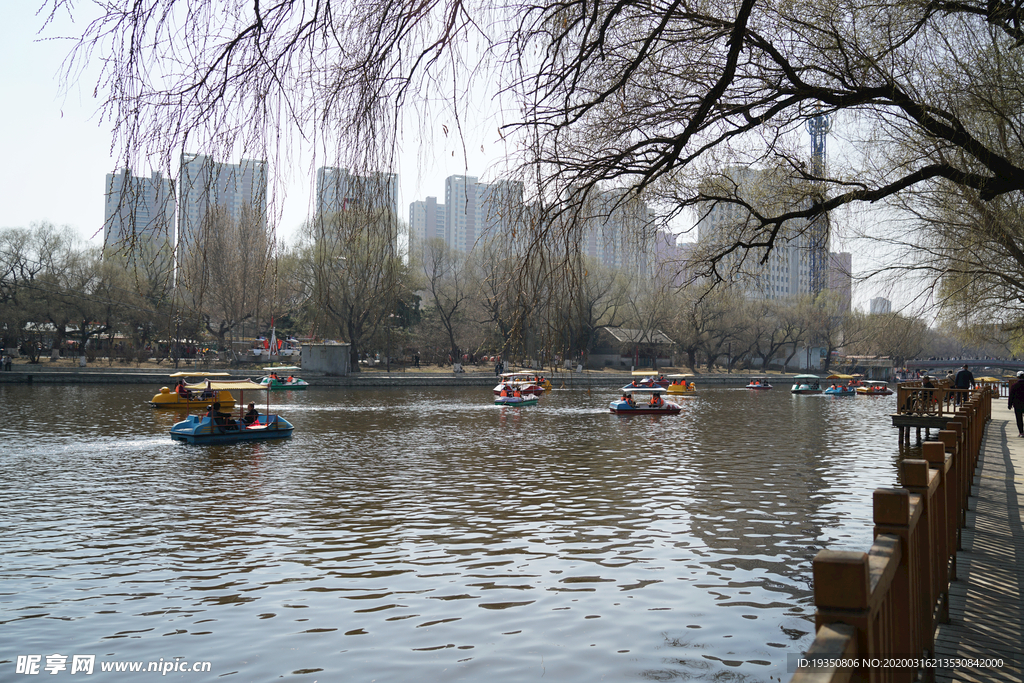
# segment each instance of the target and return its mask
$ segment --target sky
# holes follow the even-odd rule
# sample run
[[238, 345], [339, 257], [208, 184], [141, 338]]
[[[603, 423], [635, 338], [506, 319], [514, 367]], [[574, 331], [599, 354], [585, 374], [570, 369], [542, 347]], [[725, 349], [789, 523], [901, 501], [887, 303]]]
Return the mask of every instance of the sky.
[[[57, 38], [83, 32], [83, 27], [68, 20], [42, 30], [44, 17], [35, 15], [41, 0], [13, 0], [5, 4], [0, 30], [0, 62], [6, 66], [0, 79], [4, 103], [0, 110], [0, 128], [3, 132], [4, 163], [0, 167], [0, 228], [26, 228], [44, 221], [73, 228], [83, 239], [97, 245], [102, 243], [104, 177], [116, 169], [116, 150], [111, 151], [112, 130], [98, 118], [103, 96], [93, 97], [98, 72], [94, 69], [83, 74], [63, 93], [60, 79], [62, 63], [72, 48], [71, 40]], [[399, 172], [399, 215], [407, 220], [409, 203], [433, 195], [443, 202], [445, 177], [460, 174], [485, 178], [499, 149], [495, 126], [488, 126], [494, 133], [490, 142], [481, 131], [470, 131], [464, 156], [462, 147], [439, 135], [440, 142], [424, 139], [421, 129], [404, 141]], [[290, 179], [280, 205], [281, 219], [276, 234], [289, 242], [309, 215], [314, 181], [300, 153], [286, 175]], [[132, 168], [133, 173], [147, 177], [153, 169]], [[237, 164], [239, 159], [218, 159]], [[440, 129], [444, 122], [438, 121], [434, 127]]]

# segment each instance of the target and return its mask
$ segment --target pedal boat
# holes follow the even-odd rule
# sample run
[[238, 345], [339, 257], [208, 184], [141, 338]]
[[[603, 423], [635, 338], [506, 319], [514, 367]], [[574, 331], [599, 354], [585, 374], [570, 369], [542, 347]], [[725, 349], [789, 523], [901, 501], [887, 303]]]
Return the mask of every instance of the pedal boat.
[[257, 421], [247, 426], [242, 419], [242, 412], [244, 405], [244, 391], [268, 391], [266, 386], [245, 379], [211, 382], [215, 391], [239, 391], [241, 400], [238, 418], [235, 426], [216, 424], [211, 417], [204, 415], [191, 415], [171, 427], [170, 436], [174, 440], [195, 444], [223, 444], [244, 441], [273, 439], [290, 437], [294, 429], [292, 424], [278, 415], [269, 413], [269, 398], [267, 408], [267, 413], [259, 415]]
[[494, 405], [510, 406], [515, 407], [522, 406], [535, 405], [539, 402], [539, 398], [535, 395], [528, 396], [524, 395], [519, 396], [498, 396], [494, 401]]
[[852, 396], [856, 395], [856, 391], [854, 387], [842, 385], [834, 385], [825, 389], [823, 393], [827, 395], [838, 396]]
[[[188, 410], [209, 407], [213, 402], [218, 402], [225, 407], [235, 406], [235, 397], [228, 391], [214, 391], [214, 397], [200, 398], [205, 389], [205, 380], [198, 380], [194, 383], [186, 383], [186, 387], [190, 392], [193, 398], [186, 398], [181, 396], [169, 387], [161, 387], [160, 391], [148, 403], [155, 408], [169, 408], [181, 410]], [[186, 378], [186, 382], [191, 378], [217, 378], [228, 377], [230, 373], [222, 372], [178, 372], [168, 376], [175, 379]]]
[[631, 372], [633, 377], [632, 381], [620, 389], [624, 392], [639, 388], [645, 388], [656, 387], [667, 388], [669, 384], [668, 378], [657, 379], [662, 376], [657, 371], [649, 370], [640, 370]]
[[856, 387], [856, 393], [860, 395], [877, 396], [886, 396], [894, 393], [889, 387], [887, 382], [881, 381], [866, 381], [863, 386]]
[[675, 396], [695, 396], [697, 393], [697, 388], [692, 380], [693, 374], [677, 374], [673, 375], [668, 375], [664, 378], [670, 382], [666, 388], [668, 394]]
[[538, 374], [525, 372], [510, 372], [500, 374], [501, 380], [492, 390], [495, 395], [499, 395], [503, 386], [518, 387], [521, 394], [540, 395], [545, 391], [551, 389], [551, 382], [545, 378], [540, 378]]
[[753, 378], [746, 386], [747, 389], [756, 390], [770, 390], [774, 388], [769, 382], [767, 378]]
[[819, 394], [823, 393], [819, 381], [819, 377], [815, 375], [796, 375], [794, 378], [794, 384], [791, 389], [791, 393], [796, 394]]
[[[260, 379], [260, 383], [266, 386], [271, 390], [304, 390], [309, 386], [308, 382], [300, 378], [292, 376], [290, 380], [289, 379], [273, 378], [268, 375]], [[290, 372], [301, 370], [300, 366], [284, 366], [282, 367], [263, 367], [264, 370], [271, 371], [276, 373], [281, 371]]]
[[610, 403], [610, 412], [618, 414], [679, 414], [683, 407], [673, 402], [664, 400], [663, 396], [667, 393], [663, 387], [640, 387], [624, 390], [623, 397]]

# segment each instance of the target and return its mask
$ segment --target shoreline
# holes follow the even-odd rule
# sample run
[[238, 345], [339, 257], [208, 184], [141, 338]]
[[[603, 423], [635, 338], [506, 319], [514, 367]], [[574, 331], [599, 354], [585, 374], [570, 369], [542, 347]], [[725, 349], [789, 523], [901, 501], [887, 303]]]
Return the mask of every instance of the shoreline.
[[[10, 372], [0, 370], [0, 384], [147, 384], [157, 386], [169, 386], [174, 383], [169, 376], [172, 372], [187, 371], [191, 368], [121, 368], [77, 367], [16, 364]], [[303, 378], [310, 382], [310, 391], [319, 386], [342, 387], [493, 386], [497, 381], [496, 376], [489, 372], [397, 372], [387, 373], [374, 370], [346, 376], [330, 376], [319, 373], [300, 373]], [[599, 371], [569, 372], [537, 372], [549, 378], [554, 388], [585, 388], [593, 386], [608, 386], [621, 387], [632, 379], [630, 371]], [[744, 387], [754, 378], [765, 378], [763, 373], [717, 373], [704, 375], [695, 375], [692, 379], [699, 387]], [[266, 375], [266, 371], [248, 371], [244, 369], [210, 368], [209, 372], [228, 372], [234, 377], [247, 377], [257, 381]], [[769, 379], [778, 389], [791, 382], [793, 375], [769, 375]]]

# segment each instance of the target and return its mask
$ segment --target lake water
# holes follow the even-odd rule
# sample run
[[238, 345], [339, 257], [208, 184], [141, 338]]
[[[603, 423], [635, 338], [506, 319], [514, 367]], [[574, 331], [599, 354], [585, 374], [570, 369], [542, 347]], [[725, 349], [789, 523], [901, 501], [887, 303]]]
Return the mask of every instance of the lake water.
[[788, 680], [787, 655], [803, 652], [813, 638], [810, 561], [821, 548], [867, 550], [871, 542], [871, 492], [895, 484], [899, 443], [889, 420], [894, 398], [792, 396], [784, 386], [761, 394], [741, 389], [704, 390], [676, 416], [617, 416], [607, 411], [614, 389], [554, 390], [535, 407], [501, 408], [484, 388], [330, 389], [274, 393], [275, 410], [295, 424], [295, 436], [280, 442], [199, 447], [170, 441], [167, 430], [180, 414], [154, 411], [145, 403], [158, 387], [0, 385], [4, 419], [0, 429], [0, 680], [14, 680], [18, 656], [64, 654], [69, 677], [73, 655], [94, 655], [99, 676], [134, 680], [99, 670], [102, 662], [210, 662], [208, 673], [167, 673], [169, 680], [438, 681], [509, 681]]

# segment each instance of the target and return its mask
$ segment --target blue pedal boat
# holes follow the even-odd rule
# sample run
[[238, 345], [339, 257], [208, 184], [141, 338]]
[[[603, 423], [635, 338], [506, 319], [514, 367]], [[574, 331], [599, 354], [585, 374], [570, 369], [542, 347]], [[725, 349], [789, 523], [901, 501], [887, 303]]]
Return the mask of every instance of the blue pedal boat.
[[244, 398], [244, 391], [267, 391], [267, 387], [247, 379], [211, 382], [213, 389], [217, 391], [238, 391], [240, 396], [238, 419], [216, 419], [208, 415], [190, 415], [184, 420], [173, 425], [170, 431], [170, 437], [174, 440], [195, 444], [221, 444], [245, 441], [284, 438], [291, 437], [295, 427], [280, 415], [269, 414], [269, 394], [266, 414], [261, 414], [250, 424], [244, 423], [242, 411], [245, 405]]

